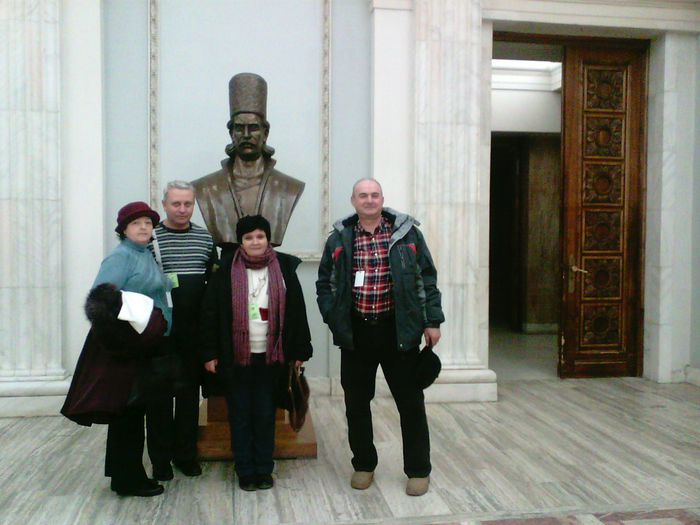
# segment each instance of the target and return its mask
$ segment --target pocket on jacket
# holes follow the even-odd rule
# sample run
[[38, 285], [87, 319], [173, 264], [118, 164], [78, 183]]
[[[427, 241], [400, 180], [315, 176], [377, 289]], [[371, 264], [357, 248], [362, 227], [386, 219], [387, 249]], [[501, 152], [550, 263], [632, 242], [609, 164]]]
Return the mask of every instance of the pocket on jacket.
[[399, 253], [403, 269], [407, 270], [411, 270], [416, 267], [417, 261], [415, 245], [411, 244], [401, 245], [397, 246]]
[[415, 327], [418, 332], [422, 333], [423, 323], [424, 325], [422, 311], [416, 308], [411, 308], [406, 310], [407, 323], [407, 327], [413, 328]]

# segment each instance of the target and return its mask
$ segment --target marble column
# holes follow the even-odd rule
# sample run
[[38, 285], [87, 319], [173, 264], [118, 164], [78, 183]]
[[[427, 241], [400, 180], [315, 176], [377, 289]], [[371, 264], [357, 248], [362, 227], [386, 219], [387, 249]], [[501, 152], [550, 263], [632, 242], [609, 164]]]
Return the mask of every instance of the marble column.
[[415, 147], [414, 212], [419, 219], [437, 265], [439, 285], [443, 295], [443, 306], [446, 316], [439, 353], [443, 361], [443, 371], [437, 383], [425, 392], [429, 401], [485, 401], [497, 399], [496, 374], [488, 368], [488, 270], [489, 234], [489, 141], [488, 124], [490, 87], [491, 27], [482, 25], [480, 1], [476, 0], [415, 0]]
[[686, 80], [697, 78], [697, 62], [688, 58], [698, 56], [697, 35], [669, 32], [651, 41], [649, 71], [647, 162], [645, 264], [644, 275], [644, 376], [658, 382], [682, 382], [687, 380], [686, 374], [694, 375], [692, 370], [685, 370], [691, 359], [691, 332], [693, 324], [693, 294], [699, 291], [692, 288], [693, 263], [693, 223], [699, 211], [693, 209], [693, 186], [699, 182], [694, 177], [695, 141], [700, 130], [696, 128], [696, 115], [699, 100], [697, 83]]
[[62, 232], [60, 144], [59, 0], [10, 0], [0, 3], [0, 112], [0, 397], [65, 394], [65, 372], [62, 361], [62, 273], [61, 254]]

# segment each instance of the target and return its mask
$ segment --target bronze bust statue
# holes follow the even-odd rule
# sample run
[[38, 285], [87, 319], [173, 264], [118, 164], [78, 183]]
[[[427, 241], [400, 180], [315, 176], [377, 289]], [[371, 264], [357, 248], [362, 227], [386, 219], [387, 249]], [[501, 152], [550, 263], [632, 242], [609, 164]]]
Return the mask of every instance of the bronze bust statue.
[[250, 73], [240, 73], [231, 78], [229, 85], [230, 120], [227, 125], [233, 142], [225, 148], [229, 159], [223, 160], [221, 169], [192, 182], [196, 190], [196, 199], [207, 227], [217, 245], [223, 245], [236, 242], [235, 230], [238, 219], [246, 215], [262, 214], [271, 224], [271, 245], [280, 246], [293, 210], [306, 184], [273, 168], [276, 162], [272, 157], [275, 150], [266, 144], [270, 126], [266, 118], [267, 86], [266, 81], [258, 75]]

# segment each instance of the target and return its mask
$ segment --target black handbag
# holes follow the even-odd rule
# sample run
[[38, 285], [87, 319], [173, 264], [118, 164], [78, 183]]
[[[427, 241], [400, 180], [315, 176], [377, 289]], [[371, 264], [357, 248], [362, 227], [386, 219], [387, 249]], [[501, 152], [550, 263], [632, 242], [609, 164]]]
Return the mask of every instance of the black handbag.
[[291, 429], [298, 433], [303, 427], [308, 410], [310, 391], [308, 383], [304, 375], [304, 367], [297, 367], [294, 362], [288, 364], [287, 373], [282, 375], [282, 380], [278, 401], [278, 407], [285, 409], [288, 413], [289, 422]]

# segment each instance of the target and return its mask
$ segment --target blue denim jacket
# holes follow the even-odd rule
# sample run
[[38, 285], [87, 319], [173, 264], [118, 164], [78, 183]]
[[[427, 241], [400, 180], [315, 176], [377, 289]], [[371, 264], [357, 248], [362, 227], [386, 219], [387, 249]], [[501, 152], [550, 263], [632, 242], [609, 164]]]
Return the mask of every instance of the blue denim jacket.
[[140, 293], [152, 298], [155, 306], [161, 310], [168, 324], [165, 335], [169, 335], [172, 324], [172, 312], [167, 303], [166, 293], [172, 286], [170, 280], [165, 277], [158, 266], [152, 254], [146, 247], [125, 238], [103, 261], [93, 284], [92, 288], [103, 283], [111, 283], [121, 290]]

